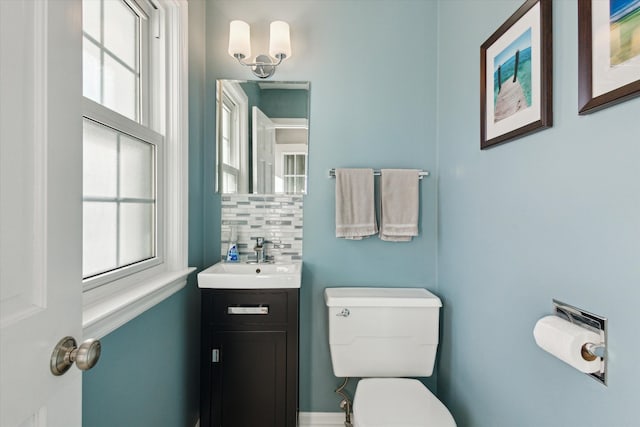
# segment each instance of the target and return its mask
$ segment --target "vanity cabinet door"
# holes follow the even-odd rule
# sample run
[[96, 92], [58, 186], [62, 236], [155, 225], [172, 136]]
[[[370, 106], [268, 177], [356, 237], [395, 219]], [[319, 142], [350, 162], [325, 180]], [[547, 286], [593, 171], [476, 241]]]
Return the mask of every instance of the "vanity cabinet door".
[[295, 427], [297, 422], [298, 400], [298, 311], [299, 289], [231, 290], [207, 290], [202, 290], [202, 358], [201, 381], [201, 427]]
[[213, 391], [212, 400], [214, 425], [224, 427], [285, 426], [286, 394], [286, 331], [233, 331], [229, 332], [215, 333], [212, 340], [213, 347], [219, 350], [219, 361], [213, 364], [211, 384]]

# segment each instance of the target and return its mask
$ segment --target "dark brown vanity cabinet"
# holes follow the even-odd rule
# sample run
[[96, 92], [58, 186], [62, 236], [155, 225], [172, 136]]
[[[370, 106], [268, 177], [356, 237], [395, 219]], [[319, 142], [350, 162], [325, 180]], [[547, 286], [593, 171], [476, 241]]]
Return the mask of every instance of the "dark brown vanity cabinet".
[[297, 421], [298, 399], [298, 316], [299, 289], [232, 290], [202, 289], [202, 357], [201, 380], [201, 427], [295, 427]]

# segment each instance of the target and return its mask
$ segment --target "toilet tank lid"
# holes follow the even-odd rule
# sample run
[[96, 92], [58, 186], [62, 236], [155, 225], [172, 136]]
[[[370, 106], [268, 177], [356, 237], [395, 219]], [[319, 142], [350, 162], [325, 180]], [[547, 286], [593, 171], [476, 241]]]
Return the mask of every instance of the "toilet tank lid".
[[341, 287], [339, 288], [325, 288], [325, 302], [328, 307], [343, 307], [347, 306], [354, 307], [358, 306], [363, 307], [442, 307], [441, 300], [435, 295], [423, 288], [382, 288], [360, 287]]

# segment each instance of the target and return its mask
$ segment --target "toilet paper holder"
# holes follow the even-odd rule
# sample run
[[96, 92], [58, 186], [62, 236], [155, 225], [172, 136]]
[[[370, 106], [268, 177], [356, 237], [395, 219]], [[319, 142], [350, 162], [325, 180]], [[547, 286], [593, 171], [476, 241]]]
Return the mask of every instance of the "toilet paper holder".
[[555, 299], [553, 299], [553, 308], [556, 315], [572, 323], [600, 334], [600, 343], [585, 343], [582, 348], [582, 357], [586, 360], [594, 360], [599, 357], [602, 358], [601, 368], [599, 372], [590, 373], [586, 375], [607, 386], [607, 318], [594, 314], [587, 311]]

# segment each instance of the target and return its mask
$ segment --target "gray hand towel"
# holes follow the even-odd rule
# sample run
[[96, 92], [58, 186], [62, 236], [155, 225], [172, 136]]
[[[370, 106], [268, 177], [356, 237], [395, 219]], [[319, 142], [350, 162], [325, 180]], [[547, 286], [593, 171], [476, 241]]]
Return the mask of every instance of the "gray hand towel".
[[376, 220], [375, 210], [374, 179], [373, 169], [336, 169], [336, 237], [357, 240], [376, 234], [378, 230]]
[[406, 169], [382, 169], [380, 183], [381, 215], [380, 239], [387, 241], [406, 242], [418, 235], [419, 201], [419, 171]]

